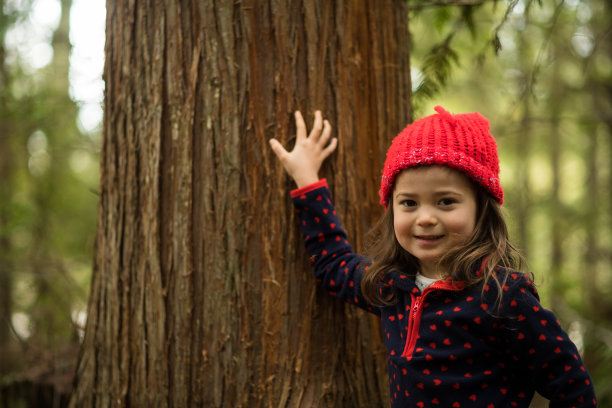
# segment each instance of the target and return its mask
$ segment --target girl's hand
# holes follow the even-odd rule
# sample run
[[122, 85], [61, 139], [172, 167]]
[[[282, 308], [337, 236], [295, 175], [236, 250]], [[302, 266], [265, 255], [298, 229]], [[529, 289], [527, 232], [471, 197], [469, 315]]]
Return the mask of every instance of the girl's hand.
[[300, 111], [295, 111], [296, 129], [296, 143], [292, 151], [288, 152], [276, 139], [270, 139], [270, 145], [274, 152], [280, 160], [285, 169], [294, 180], [299, 188], [306, 186], [319, 180], [318, 172], [323, 162], [337, 147], [337, 138], [332, 138], [330, 143], [331, 125], [327, 120], [323, 120], [320, 110], [315, 112], [315, 118], [312, 130], [308, 136], [306, 136], [307, 129]]

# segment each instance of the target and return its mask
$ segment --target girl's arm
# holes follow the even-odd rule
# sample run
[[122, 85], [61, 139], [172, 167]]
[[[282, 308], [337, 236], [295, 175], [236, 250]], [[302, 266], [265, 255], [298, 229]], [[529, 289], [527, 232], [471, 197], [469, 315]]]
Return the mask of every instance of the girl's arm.
[[330, 192], [324, 179], [317, 182], [291, 192], [294, 206], [300, 218], [300, 224], [306, 247], [309, 253], [315, 276], [318, 284], [332, 295], [347, 302], [355, 305], [379, 316], [380, 310], [366, 302], [361, 292], [361, 280], [364, 269], [370, 265], [369, 259], [354, 253], [352, 247], [348, 241], [344, 230], [341, 226], [332, 202]]
[[300, 223], [306, 248], [310, 254], [315, 276], [319, 285], [335, 296], [375, 314], [380, 314], [379, 309], [373, 307], [366, 302], [361, 293], [361, 278], [363, 271], [369, 264], [368, 259], [354, 253], [337, 216], [331, 200], [331, 196], [325, 180], [319, 180], [318, 173], [322, 163], [337, 147], [337, 138], [330, 138], [331, 126], [327, 120], [322, 120], [321, 112], [316, 110], [313, 128], [308, 136], [302, 115], [298, 110], [295, 115], [297, 133], [295, 147], [290, 153], [275, 139], [270, 140], [270, 145], [288, 173], [295, 181], [298, 188], [291, 193], [294, 205], [300, 217]]
[[596, 401], [592, 382], [576, 347], [567, 334], [561, 327], [555, 315], [540, 304], [538, 294], [530, 280], [521, 274], [511, 274], [507, 287], [508, 291], [504, 295], [504, 308], [510, 317], [506, 322], [508, 328], [506, 339], [510, 351], [517, 361], [525, 363], [537, 391], [551, 401], [550, 407], [596, 407]]
[[270, 139], [270, 144], [273, 150], [283, 165], [288, 174], [293, 178], [299, 189], [319, 180], [318, 173], [323, 161], [337, 148], [337, 138], [332, 138], [330, 143], [331, 125], [327, 120], [323, 120], [320, 110], [315, 112], [315, 118], [312, 130], [308, 136], [304, 120], [300, 112], [296, 110], [295, 114], [296, 126], [296, 143], [293, 150], [289, 152], [275, 139]]

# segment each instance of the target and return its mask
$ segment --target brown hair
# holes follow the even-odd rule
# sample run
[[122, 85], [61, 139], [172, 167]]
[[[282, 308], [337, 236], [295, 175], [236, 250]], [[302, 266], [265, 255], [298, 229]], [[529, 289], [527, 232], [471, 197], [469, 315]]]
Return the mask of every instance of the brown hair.
[[[497, 286], [497, 301], [500, 305], [507, 274], [495, 274], [495, 268], [500, 267], [521, 271], [525, 262], [519, 251], [510, 243], [508, 231], [501, 208], [494, 198], [476, 183], [472, 181], [477, 203], [477, 218], [473, 234], [468, 242], [450, 251], [439, 260], [440, 264], [448, 265], [449, 275], [454, 281], [463, 281], [469, 286], [474, 286], [484, 281], [483, 288], [492, 282]], [[410, 275], [415, 275], [419, 267], [419, 260], [401, 247], [395, 236], [392, 199], [391, 197], [388, 207], [368, 236], [370, 243], [368, 251], [373, 263], [364, 273], [361, 284], [363, 295], [371, 303], [378, 306], [386, 306], [394, 303], [394, 296], [388, 297], [381, 294], [382, 278], [392, 270], [399, 270]], [[475, 274], [473, 269], [482, 263], [486, 258], [486, 265], [481, 274]]]

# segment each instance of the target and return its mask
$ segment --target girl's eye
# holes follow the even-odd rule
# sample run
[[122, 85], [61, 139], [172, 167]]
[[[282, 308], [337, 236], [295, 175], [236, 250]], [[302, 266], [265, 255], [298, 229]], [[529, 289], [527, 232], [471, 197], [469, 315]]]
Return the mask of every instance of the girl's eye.
[[452, 198], [444, 198], [439, 201], [440, 206], [441, 205], [444, 206], [448, 206], [456, 203], [456, 200]]
[[411, 207], [416, 206], [416, 201], [412, 200], [402, 200], [400, 204], [405, 207]]

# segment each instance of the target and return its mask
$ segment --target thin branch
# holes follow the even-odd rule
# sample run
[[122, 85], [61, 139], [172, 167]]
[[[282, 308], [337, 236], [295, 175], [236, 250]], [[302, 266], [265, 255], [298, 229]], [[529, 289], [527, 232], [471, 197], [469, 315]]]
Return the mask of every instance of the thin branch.
[[541, 68], [544, 63], [546, 52], [552, 40], [554, 32], [557, 27], [564, 4], [565, 0], [561, 0], [556, 6], [552, 17], [549, 23], [550, 25], [545, 38], [541, 45], [539, 50], [529, 78], [526, 90], [532, 93], [534, 92], [535, 85]]
[[612, 32], [612, 25], [608, 26], [606, 30], [598, 34], [595, 38], [593, 42], [593, 47], [590, 54], [584, 59], [583, 69], [585, 72], [589, 64], [593, 64], [593, 60], [596, 55], [598, 49], [601, 45], [606, 43], [606, 39]]
[[605, 343], [608, 349], [612, 349], [612, 331], [598, 323], [588, 319], [569, 305], [566, 301], [561, 299], [556, 303], [555, 307], [560, 315], [571, 321], [577, 321], [585, 327], [586, 331], [594, 334], [593, 338]]
[[4, 318], [5, 322], [9, 328], [13, 335], [17, 340], [24, 350], [31, 350], [31, 348], [24, 338], [21, 337], [21, 336], [15, 328], [10, 318]]
[[495, 50], [496, 55], [501, 49], [501, 43], [499, 39], [499, 34], [501, 30], [508, 20], [510, 15], [514, 9], [518, 2], [518, 0], [512, 0], [509, 4], [500, 23], [494, 28], [493, 40], [492, 40]]
[[488, 0], [440, 0], [438, 1], [430, 1], [416, 4], [408, 6], [410, 10], [419, 10], [430, 7], [455, 6], [475, 6], [483, 4]]

